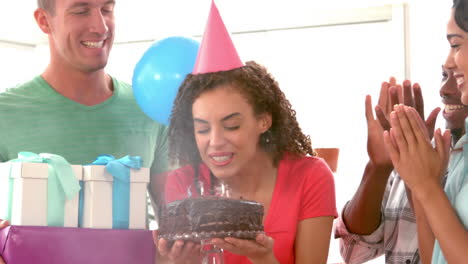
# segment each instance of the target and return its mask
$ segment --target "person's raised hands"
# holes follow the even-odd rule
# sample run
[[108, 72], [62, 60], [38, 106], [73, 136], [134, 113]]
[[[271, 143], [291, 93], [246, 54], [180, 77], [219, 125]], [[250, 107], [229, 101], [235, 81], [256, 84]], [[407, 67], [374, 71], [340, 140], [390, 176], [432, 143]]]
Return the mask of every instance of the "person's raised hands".
[[[383, 82], [380, 95], [379, 104], [375, 107], [376, 115], [384, 130], [388, 131], [391, 126], [388, 117], [390, 113], [393, 109], [394, 105], [401, 104], [415, 108], [420, 117], [424, 120], [424, 102], [420, 85], [417, 83], [411, 84], [411, 81], [405, 80], [401, 85], [397, 84], [395, 78], [391, 77], [389, 83]], [[437, 116], [440, 111], [440, 108], [434, 108], [429, 115], [425, 122], [429, 137], [432, 138]]]
[[441, 179], [445, 173], [448, 162], [450, 147], [450, 133], [447, 129], [442, 133], [439, 128], [435, 134], [435, 147], [432, 146], [427, 128], [416, 109], [407, 106], [397, 105], [390, 116], [391, 130], [384, 133], [384, 141], [393, 163], [396, 169], [409, 188], [418, 196], [425, 195], [430, 186], [440, 185]]
[[[376, 107], [376, 112], [377, 118], [374, 117], [372, 106], [372, 100], [370, 95], [366, 95], [365, 106], [365, 112], [368, 132], [367, 147], [370, 163], [377, 169], [391, 170], [393, 167], [391, 160], [388, 154], [385, 150], [383, 139], [383, 131], [389, 129], [390, 125], [388, 121], [386, 117], [391, 111], [393, 104], [398, 102], [397, 90], [393, 89], [391, 94], [390, 87], [396, 86], [396, 80], [392, 76], [388, 82], [383, 82], [381, 86], [378, 103]], [[388, 122], [381, 122], [381, 120], [387, 121]], [[390, 174], [382, 174], [387, 176]], [[380, 118], [378, 114], [382, 115]]]
[[372, 104], [371, 97], [367, 94], [365, 104], [365, 110], [368, 133], [367, 147], [370, 163], [377, 168], [385, 169], [389, 167], [390, 171], [393, 167], [390, 157], [385, 149], [383, 138], [383, 128], [379, 122], [374, 116], [372, 108]]

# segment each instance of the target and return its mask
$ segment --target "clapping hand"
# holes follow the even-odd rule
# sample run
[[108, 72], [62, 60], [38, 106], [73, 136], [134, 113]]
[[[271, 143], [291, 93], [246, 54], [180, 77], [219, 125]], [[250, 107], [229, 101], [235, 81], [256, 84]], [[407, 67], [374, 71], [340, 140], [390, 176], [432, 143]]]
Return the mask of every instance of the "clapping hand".
[[[402, 104], [415, 108], [420, 117], [424, 119], [424, 103], [421, 89], [418, 83], [414, 83], [413, 86], [409, 80], [405, 80], [402, 85], [397, 84], [395, 78], [391, 77], [389, 82], [382, 82], [378, 103], [375, 108], [375, 113], [377, 118], [375, 118], [372, 109], [372, 104], [370, 95], [366, 97], [366, 116], [368, 131], [368, 139], [367, 148], [370, 161], [374, 166], [382, 168], [392, 168], [392, 163], [389, 154], [384, 150], [383, 131], [389, 131], [391, 127], [391, 124], [388, 118], [393, 109], [394, 105]], [[441, 108], [435, 108], [430, 114], [426, 121], [426, 127], [431, 138], [432, 136], [436, 119]]]
[[[403, 104], [415, 108], [420, 117], [424, 120], [424, 102], [420, 85], [417, 83], [411, 84], [412, 81], [406, 80], [400, 85], [396, 84], [395, 78], [391, 77], [389, 82], [383, 82], [379, 98], [379, 102], [375, 109], [377, 117], [383, 129], [386, 131], [390, 130], [391, 125], [388, 119], [389, 115], [392, 111], [394, 106], [398, 104]], [[431, 112], [425, 122], [426, 127], [430, 138], [432, 138], [437, 116], [441, 108], [434, 108]]]
[[428, 193], [429, 188], [436, 185], [440, 185], [440, 181], [446, 170], [449, 156], [450, 146], [450, 133], [447, 129], [442, 133], [439, 128], [435, 134], [435, 147], [432, 146], [429, 133], [426, 126], [417, 111], [413, 108], [401, 105], [397, 105], [394, 109], [390, 116], [391, 130], [384, 133], [384, 141], [393, 163], [396, 169], [407, 185], [416, 195], [421, 197]]

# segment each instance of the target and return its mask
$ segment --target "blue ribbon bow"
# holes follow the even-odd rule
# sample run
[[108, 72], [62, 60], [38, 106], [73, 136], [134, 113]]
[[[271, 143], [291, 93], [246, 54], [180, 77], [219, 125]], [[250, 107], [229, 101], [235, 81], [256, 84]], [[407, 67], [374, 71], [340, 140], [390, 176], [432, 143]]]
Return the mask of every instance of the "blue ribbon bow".
[[114, 156], [110, 155], [101, 155], [90, 165], [105, 165], [107, 170], [113, 177], [112, 212], [112, 229], [128, 229], [129, 225], [130, 190], [130, 168], [137, 169], [141, 169], [142, 159], [138, 156], [126, 156], [120, 159], [116, 160]]

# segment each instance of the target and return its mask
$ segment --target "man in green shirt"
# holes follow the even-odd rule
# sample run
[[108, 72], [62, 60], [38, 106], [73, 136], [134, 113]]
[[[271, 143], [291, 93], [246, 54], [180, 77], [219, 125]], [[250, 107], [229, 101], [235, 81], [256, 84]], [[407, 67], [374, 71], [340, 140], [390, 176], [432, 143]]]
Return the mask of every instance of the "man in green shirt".
[[[110, 154], [118, 158], [128, 155], [141, 156], [143, 160], [143, 167], [151, 167], [151, 177], [149, 191], [154, 201], [161, 205], [164, 177], [159, 175], [167, 170], [167, 150], [166, 127], [152, 120], [141, 111], [133, 96], [131, 86], [108, 75], [104, 70], [114, 40], [114, 14], [115, 0], [38, 0], [38, 8], [34, 13], [37, 24], [48, 37], [50, 50], [50, 61], [44, 72], [30, 81], [0, 94], [0, 163], [17, 157], [18, 152], [27, 151], [38, 153], [51, 153], [63, 156], [72, 164], [90, 164], [99, 154]], [[0, 226], [6, 224], [0, 221]]]

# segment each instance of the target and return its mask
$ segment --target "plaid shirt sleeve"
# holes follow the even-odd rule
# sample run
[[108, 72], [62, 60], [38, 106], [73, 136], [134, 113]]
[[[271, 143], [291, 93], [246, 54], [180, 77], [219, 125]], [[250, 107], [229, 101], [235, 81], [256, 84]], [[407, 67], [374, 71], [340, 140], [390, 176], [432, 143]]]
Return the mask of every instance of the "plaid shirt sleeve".
[[376, 230], [372, 234], [366, 235], [358, 235], [349, 232], [343, 220], [341, 213], [334, 226], [335, 238], [340, 238], [340, 253], [346, 264], [363, 263], [380, 256], [384, 253], [384, 226], [382, 221]]
[[398, 174], [393, 172], [388, 181], [382, 201], [381, 214], [381, 221], [380, 225], [372, 234], [363, 236], [350, 233], [344, 222], [341, 214], [339, 218], [335, 220], [335, 237], [340, 239], [340, 252], [344, 261], [349, 264], [365, 262], [385, 254], [386, 263], [420, 263], [416, 230], [415, 217], [407, 197], [405, 184]]

